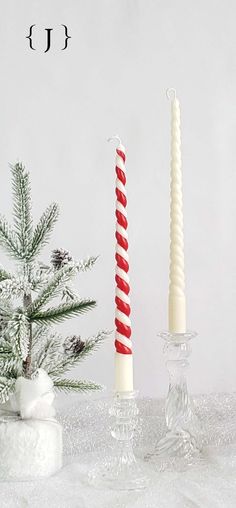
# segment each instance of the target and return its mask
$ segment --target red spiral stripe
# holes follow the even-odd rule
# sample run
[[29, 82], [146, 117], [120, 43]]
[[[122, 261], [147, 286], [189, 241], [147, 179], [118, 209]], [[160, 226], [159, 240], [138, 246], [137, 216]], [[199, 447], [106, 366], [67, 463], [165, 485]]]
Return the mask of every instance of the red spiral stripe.
[[[117, 294], [115, 299], [116, 305], [116, 317], [115, 319], [116, 331], [126, 339], [130, 339], [131, 335], [131, 327], [125, 324], [119, 320], [119, 313], [123, 314], [129, 318], [131, 310], [129, 304], [123, 301]], [[130, 291], [130, 285], [122, 278], [117, 273], [115, 278], [117, 287], [128, 296]], [[123, 354], [132, 354], [131, 344], [129, 347], [121, 342], [116, 335], [115, 344], [116, 352]], [[129, 271], [129, 263], [116, 251], [116, 262], [118, 267], [126, 273]], [[123, 229], [127, 230], [128, 224], [126, 217], [117, 208], [116, 215], [117, 222]], [[117, 247], [118, 246], [122, 247], [125, 251], [128, 251], [128, 241], [117, 230], [116, 232]], [[127, 200], [125, 195], [116, 186], [116, 193], [117, 201], [125, 208], [127, 205]], [[116, 172], [117, 178], [125, 187], [126, 183], [126, 176], [123, 170], [116, 164]], [[126, 159], [125, 154], [120, 148], [116, 148], [117, 155], [122, 159], [125, 164]]]

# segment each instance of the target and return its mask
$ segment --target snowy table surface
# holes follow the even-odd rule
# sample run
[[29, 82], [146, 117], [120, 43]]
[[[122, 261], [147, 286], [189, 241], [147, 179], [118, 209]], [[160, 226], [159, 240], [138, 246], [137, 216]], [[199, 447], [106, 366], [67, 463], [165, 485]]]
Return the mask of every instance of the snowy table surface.
[[[58, 418], [64, 426], [64, 467], [58, 474], [50, 478], [36, 482], [1, 483], [0, 494], [0, 508], [7, 508], [112, 508], [236, 508], [236, 394], [220, 394], [216, 395], [200, 396], [195, 398], [196, 409], [203, 426], [205, 439], [208, 449], [208, 459], [197, 464], [184, 472], [169, 472], [155, 473], [148, 490], [136, 492], [117, 492], [106, 490], [96, 490], [87, 484], [87, 473], [93, 464], [112, 442], [109, 431], [108, 408], [110, 400], [105, 397], [98, 399], [79, 399], [75, 397], [68, 398], [65, 405], [58, 411]], [[152, 449], [153, 445], [164, 432], [163, 401], [145, 398], [139, 400], [140, 422], [136, 435], [136, 453], [141, 456]]]

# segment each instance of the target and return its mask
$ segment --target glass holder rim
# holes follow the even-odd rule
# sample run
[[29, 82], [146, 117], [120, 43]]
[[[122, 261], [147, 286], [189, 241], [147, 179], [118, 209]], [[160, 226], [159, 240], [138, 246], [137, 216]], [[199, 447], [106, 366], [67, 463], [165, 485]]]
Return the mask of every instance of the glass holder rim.
[[182, 344], [188, 342], [197, 336], [198, 334], [197, 332], [190, 330], [185, 331], [187, 332], [176, 333], [178, 332], [172, 332], [168, 330], [162, 330], [157, 333], [157, 337], [162, 339], [166, 342], [176, 344]]

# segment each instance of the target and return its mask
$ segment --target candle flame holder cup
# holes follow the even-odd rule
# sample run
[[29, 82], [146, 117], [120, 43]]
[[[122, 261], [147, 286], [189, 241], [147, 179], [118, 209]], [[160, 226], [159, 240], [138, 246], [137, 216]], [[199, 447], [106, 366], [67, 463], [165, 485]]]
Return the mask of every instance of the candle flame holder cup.
[[112, 405], [109, 411], [110, 416], [114, 419], [111, 428], [111, 434], [114, 439], [114, 449], [99, 463], [95, 467], [89, 474], [89, 483], [95, 487], [102, 488], [106, 487], [115, 490], [137, 490], [145, 488], [149, 482], [146, 472], [145, 464], [143, 464], [136, 459], [133, 449], [133, 438], [139, 411], [136, 403], [137, 391], [130, 392], [115, 392]]
[[167, 430], [166, 434], [157, 444], [153, 452], [146, 456], [146, 460], [152, 464], [158, 471], [167, 469], [182, 470], [193, 464], [199, 456], [201, 449], [201, 428], [197, 416], [195, 415], [193, 403], [187, 389], [186, 370], [189, 365], [188, 359], [191, 352], [190, 340], [194, 338], [197, 334], [193, 332], [180, 333], [162, 332], [157, 335], [163, 339], [165, 343], [163, 351], [166, 359], [166, 364], [169, 374], [169, 388], [165, 406], [165, 415]]

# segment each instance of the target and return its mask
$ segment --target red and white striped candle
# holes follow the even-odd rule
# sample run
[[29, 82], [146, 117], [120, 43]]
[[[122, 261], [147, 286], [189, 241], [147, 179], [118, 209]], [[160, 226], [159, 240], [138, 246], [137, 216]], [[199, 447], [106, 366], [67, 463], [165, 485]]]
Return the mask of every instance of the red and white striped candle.
[[116, 150], [116, 199], [116, 256], [116, 274], [115, 278], [116, 284], [115, 301], [116, 305], [115, 316], [115, 324], [116, 328], [115, 339], [115, 390], [119, 392], [133, 391], [133, 361], [131, 335], [130, 308], [130, 301], [129, 294], [130, 290], [129, 275], [128, 237], [127, 230], [128, 223], [127, 220], [127, 212], [126, 208], [127, 204], [126, 186], [125, 149], [117, 135], [109, 139], [118, 139], [119, 145]]

